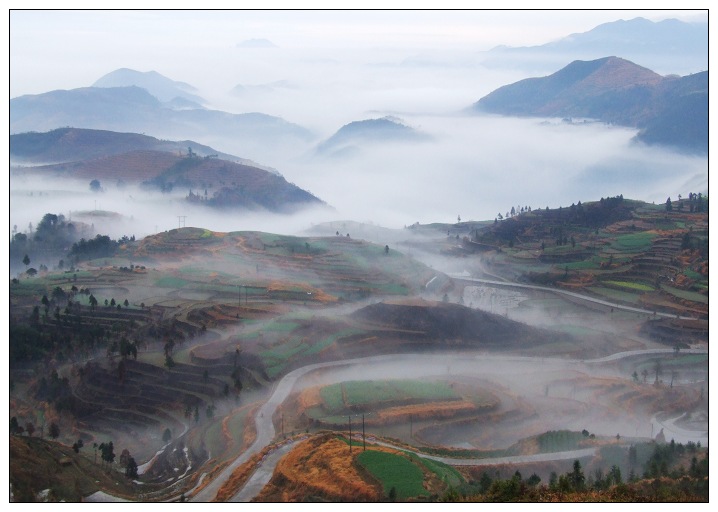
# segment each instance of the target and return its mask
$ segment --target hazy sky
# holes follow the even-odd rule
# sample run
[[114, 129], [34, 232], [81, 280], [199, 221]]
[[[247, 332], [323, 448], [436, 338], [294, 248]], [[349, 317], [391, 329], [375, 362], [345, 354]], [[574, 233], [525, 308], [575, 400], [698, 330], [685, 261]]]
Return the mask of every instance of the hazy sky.
[[410, 11], [405, 10], [357, 11], [286, 10], [272, 11], [245, 10], [237, 11], [156, 11], [15, 10], [10, 13], [10, 96], [88, 86], [104, 74], [121, 67], [128, 67], [142, 71], [153, 69], [166, 75], [171, 69], [175, 80], [189, 80], [199, 52], [232, 52], [238, 44], [251, 39], [267, 39], [282, 49], [373, 49], [380, 48], [484, 51], [498, 45], [518, 46], [543, 44], [574, 33], [587, 31], [602, 23], [641, 16], [655, 21], [668, 18], [691, 20], [708, 18], [705, 11], [641, 10], [558, 10], [540, 11], [478, 10], [462, 11], [440, 10]]

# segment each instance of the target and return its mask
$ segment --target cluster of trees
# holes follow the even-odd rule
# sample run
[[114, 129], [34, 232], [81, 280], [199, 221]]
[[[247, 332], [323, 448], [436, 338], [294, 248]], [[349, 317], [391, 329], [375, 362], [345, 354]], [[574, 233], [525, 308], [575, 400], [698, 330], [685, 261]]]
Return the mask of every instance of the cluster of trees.
[[68, 255], [76, 261], [87, 260], [96, 258], [107, 257], [114, 255], [120, 244], [120, 242], [113, 240], [108, 236], [98, 234], [94, 239], [86, 240], [82, 238], [77, 242], [73, 243]]
[[[31, 422], [26, 422], [24, 427], [20, 425], [15, 415], [10, 418], [9, 431], [11, 435], [21, 435], [26, 432], [29, 437], [32, 437], [36, 430], [35, 425]], [[49, 436], [53, 439], [57, 439], [60, 434], [60, 429], [56, 422], [51, 422], [48, 431]], [[40, 430], [40, 435], [42, 438], [44, 431], [44, 424]]]
[[[708, 459], [707, 455], [699, 461], [698, 457], [701, 446], [699, 441], [698, 443], [689, 442], [685, 445], [672, 441], [666, 444], [656, 444], [652, 453], [645, 465], [644, 474], [644, 478], [652, 478], [669, 477], [677, 479], [687, 475], [694, 478], [708, 478]], [[690, 466], [687, 468], [680, 462], [685, 459], [687, 454], [690, 458]]]
[[87, 226], [67, 221], [63, 215], [46, 213], [35, 229], [31, 222], [26, 233], [19, 232], [17, 225], [13, 226], [9, 250], [9, 254], [11, 265], [16, 265], [21, 261], [27, 269], [31, 261], [41, 264], [40, 270], [51, 262], [58, 261], [57, 266], [62, 270], [65, 266], [66, 262], [64, 258], [72, 243], [79, 239], [82, 232], [88, 230]]
[[[488, 472], [483, 472], [479, 480], [471, 483], [469, 489], [452, 489], [443, 497], [443, 501], [526, 502], [568, 501], [705, 501], [708, 496], [708, 452], [703, 450], [704, 457], [700, 458], [700, 444], [689, 442], [685, 446], [672, 440], [670, 443], [652, 443], [639, 446], [642, 452], [652, 448], [652, 452], [645, 463], [642, 477], [632, 469], [637, 463], [639, 451], [635, 445], [628, 449], [628, 460], [631, 470], [626, 479], [619, 466], [615, 464], [606, 472], [600, 467], [587, 476], [579, 460], [574, 461], [572, 470], [560, 475], [552, 471], [545, 485], [536, 473], [525, 479], [518, 470], [509, 478], [492, 478]], [[691, 457], [688, 468], [681, 463]]]
[[[688, 196], [688, 208], [690, 213], [697, 213], [708, 212], [708, 202], [704, 196], [700, 193], [697, 194], [690, 192]], [[683, 199], [681, 193], [678, 196], [678, 204], [675, 208], [678, 212], [683, 212], [685, 207], [684, 205], [685, 201]], [[665, 206], [666, 211], [670, 212], [674, 210], [674, 204], [668, 196]]]
[[[67, 221], [62, 214], [47, 213], [34, 229], [31, 222], [26, 232], [19, 232], [17, 225], [13, 226], [9, 252], [11, 267], [17, 268], [21, 262], [29, 275], [48, 270], [48, 265], [55, 266], [60, 270], [64, 270], [68, 266], [71, 270], [78, 261], [95, 258], [112, 256], [122, 244], [134, 241], [134, 236], [124, 236], [117, 240], [112, 240], [109, 236], [97, 234], [95, 238], [85, 239], [84, 236], [95, 229], [82, 223]], [[38, 268], [28, 266], [34, 261]]]
[[[517, 207], [512, 206], [510, 210], [505, 213], [505, 216], [499, 212], [496, 217], [495, 221], [506, 219], [532, 211], [530, 206], [515, 206]], [[458, 220], [460, 223], [460, 215]]]

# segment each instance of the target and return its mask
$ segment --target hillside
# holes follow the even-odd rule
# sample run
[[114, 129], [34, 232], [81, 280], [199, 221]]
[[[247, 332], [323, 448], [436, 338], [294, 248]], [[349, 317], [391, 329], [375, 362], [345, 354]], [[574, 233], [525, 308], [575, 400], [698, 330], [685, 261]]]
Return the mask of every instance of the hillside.
[[[9, 441], [9, 472], [12, 497], [11, 501], [24, 503], [40, 501], [57, 502], [81, 502], [86, 497], [102, 489], [111, 491], [116, 495], [124, 495], [131, 499], [139, 491], [139, 487], [117, 470], [102, 469], [99, 456], [93, 463], [93, 445], [85, 446], [76, 454], [70, 446], [34, 437], [11, 435]], [[50, 490], [44, 498], [39, 493]]]
[[121, 183], [165, 191], [176, 189], [187, 191], [187, 200], [194, 203], [221, 208], [264, 209], [275, 212], [292, 212], [307, 206], [324, 204], [321, 200], [286, 180], [279, 174], [256, 166], [253, 162], [243, 160], [239, 162], [217, 157], [210, 147], [198, 145], [199, 155], [190, 141], [177, 142], [163, 141], [143, 135], [92, 130], [82, 130], [65, 128], [43, 134], [31, 133], [11, 136], [11, 154], [23, 162], [55, 160], [66, 160], [62, 163], [13, 168], [13, 174], [60, 178], [69, 178], [89, 182], [96, 179], [101, 183]]
[[482, 98], [472, 106], [471, 111], [515, 116], [550, 117], [588, 119], [640, 129], [637, 139], [646, 143], [659, 143], [692, 152], [706, 153], [708, 145], [708, 126], [707, 107], [708, 101], [707, 72], [683, 77], [663, 76], [616, 56], [590, 61], [575, 61], [553, 74], [545, 77], [527, 79], [502, 87]]
[[[555, 341], [558, 335], [550, 333], [505, 318], [501, 316], [474, 309], [457, 304], [437, 302], [393, 300], [367, 306], [355, 312], [352, 317], [373, 326], [378, 332], [383, 328], [390, 329], [396, 337], [406, 337], [415, 345], [429, 348], [447, 342], [456, 347], [469, 348], [480, 348], [501, 347], [505, 349], [519, 347], [523, 345], [536, 345]], [[563, 336], [567, 342], [576, 342], [569, 336]]]
[[[102, 130], [97, 130], [65, 127], [45, 132], [29, 132], [10, 135], [10, 158], [13, 163], [31, 164], [67, 162], [75, 162], [125, 153], [131, 151], [160, 151], [179, 154], [187, 152], [189, 147], [200, 156], [215, 155], [223, 159], [251, 165], [252, 162], [219, 151], [191, 140], [177, 141], [164, 140], [138, 133], [125, 133]], [[254, 163], [255, 167], [262, 167]]]
[[[478, 226], [463, 240], [463, 249], [482, 256], [486, 268], [492, 275], [535, 284], [553, 286], [645, 308], [650, 311], [659, 311], [705, 319], [708, 312], [708, 199], [701, 194], [690, 194], [688, 198], [674, 199], [661, 206], [615, 197], [592, 202], [572, 204], [569, 208], [528, 210], [524, 209], [486, 226]], [[690, 323], [691, 329], [677, 320], [668, 322], [661, 330], [656, 327], [664, 321], [657, 320], [650, 325], [663, 333], [659, 338], [666, 343], [703, 338], [707, 335], [707, 324], [703, 322]]]

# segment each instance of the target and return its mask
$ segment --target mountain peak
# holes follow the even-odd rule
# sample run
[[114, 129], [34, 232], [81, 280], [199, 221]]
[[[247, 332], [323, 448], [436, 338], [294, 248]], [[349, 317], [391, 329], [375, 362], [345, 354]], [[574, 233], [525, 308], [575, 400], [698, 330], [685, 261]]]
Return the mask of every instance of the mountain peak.
[[176, 98], [180, 98], [197, 103], [201, 104], [205, 102], [203, 99], [195, 94], [196, 88], [186, 83], [172, 80], [153, 70], [143, 72], [127, 68], [119, 68], [103, 76], [94, 83], [92, 87], [116, 87], [137, 86], [145, 89], [151, 94], [163, 102], [168, 102]]

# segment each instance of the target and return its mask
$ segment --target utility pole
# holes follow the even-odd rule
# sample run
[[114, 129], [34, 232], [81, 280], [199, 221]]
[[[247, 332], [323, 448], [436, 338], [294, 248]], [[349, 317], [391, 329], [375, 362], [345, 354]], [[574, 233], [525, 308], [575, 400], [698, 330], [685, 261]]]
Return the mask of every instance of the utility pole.
[[363, 451], [366, 451], [366, 444], [365, 431], [364, 414], [362, 414], [362, 431], [363, 447]]
[[177, 216], [178, 218], [178, 228], [185, 227], [186, 225], [186, 216]]

